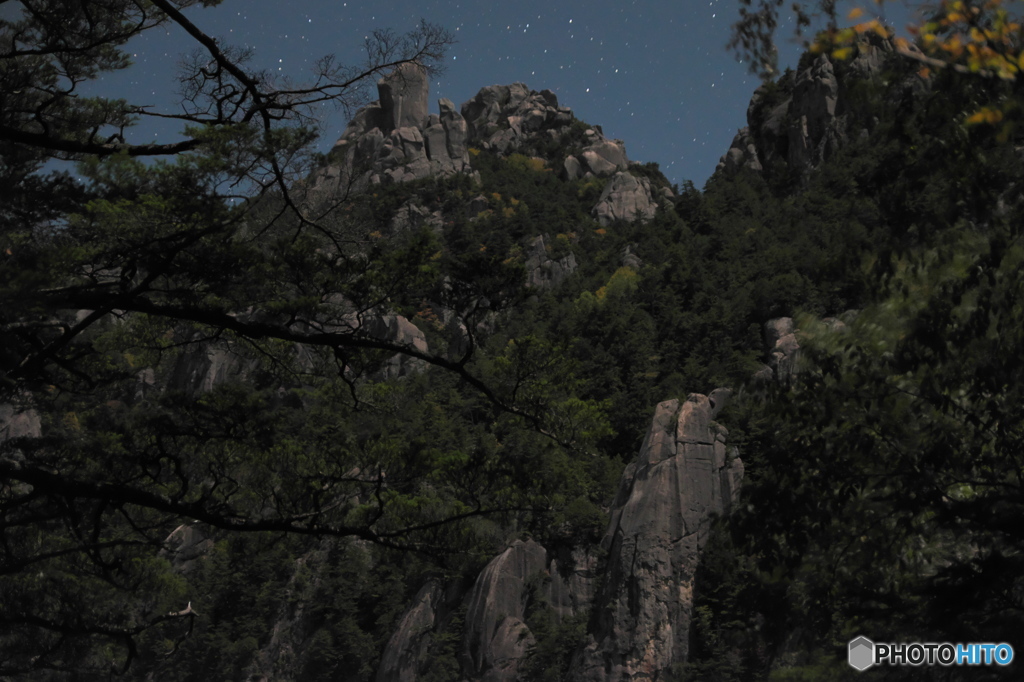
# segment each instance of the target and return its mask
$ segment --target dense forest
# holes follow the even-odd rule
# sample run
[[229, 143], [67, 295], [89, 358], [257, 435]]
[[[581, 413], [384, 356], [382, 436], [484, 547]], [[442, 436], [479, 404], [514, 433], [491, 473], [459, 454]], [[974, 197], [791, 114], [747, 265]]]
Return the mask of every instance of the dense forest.
[[[1005, 642], [1024, 653], [1022, 389], [1024, 378], [1021, 79], [950, 52], [944, 69], [876, 29], [837, 34], [754, 92], [745, 128], [705, 186], [672, 186], [655, 164], [639, 164], [545, 91], [491, 86], [461, 107], [391, 122], [388, 96], [409, 97], [419, 68], [429, 72], [452, 38], [428, 23], [409, 36], [380, 35], [367, 63], [346, 70], [326, 61], [315, 86], [286, 89], [249, 73], [180, 12], [189, 2], [125, 0], [73, 3], [26, 0], [23, 20], [1, 23], [0, 231], [0, 679], [589, 680], [839, 680], [861, 675], [847, 664], [847, 642], [861, 634], [882, 642]], [[743, 489], [708, 518], [694, 574], [663, 579], [686, 596], [679, 647], [645, 670], [602, 647], [620, 599], [638, 614], [648, 596], [616, 572], [614, 528], [664, 404], [710, 405], [729, 463], [742, 459]], [[78, 84], [128, 64], [120, 46], [132, 35], [169, 21], [181, 24], [207, 53], [186, 68], [188, 138], [171, 144], [127, 145], [118, 134], [144, 113], [127, 102], [71, 96]], [[310, 111], [325, 98], [352, 98], [379, 79], [381, 101], [359, 111], [335, 152], [315, 155]], [[500, 614], [483, 640], [478, 587], [511, 550], [533, 554], [514, 589], [520, 615]], [[1005, 668], [893, 667], [872, 671], [877, 679], [1013, 679], [1019, 662]], [[978, 4], [974, 27], [1012, 56], [1021, 38], [997, 4]], [[924, 32], [944, 39], [955, 31], [954, 7]], [[45, 165], [53, 158], [77, 161], [80, 180]], [[785, 370], [770, 356], [782, 334], [791, 339]]]

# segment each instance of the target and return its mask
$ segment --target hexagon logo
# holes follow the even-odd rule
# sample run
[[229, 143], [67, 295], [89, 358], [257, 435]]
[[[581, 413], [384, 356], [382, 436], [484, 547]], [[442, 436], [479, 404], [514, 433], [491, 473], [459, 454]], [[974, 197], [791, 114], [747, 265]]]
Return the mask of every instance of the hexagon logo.
[[851, 666], [859, 671], [863, 671], [873, 665], [874, 661], [874, 643], [865, 637], [860, 636], [849, 642], [848, 647], [848, 661]]

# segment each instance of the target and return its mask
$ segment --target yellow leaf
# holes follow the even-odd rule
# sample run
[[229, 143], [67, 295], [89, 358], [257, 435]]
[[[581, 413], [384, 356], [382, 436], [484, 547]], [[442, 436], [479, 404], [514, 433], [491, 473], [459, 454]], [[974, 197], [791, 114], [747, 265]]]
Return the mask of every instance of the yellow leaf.
[[834, 49], [831, 56], [839, 60], [845, 60], [851, 57], [853, 53], [853, 48], [849, 47]]
[[849, 13], [847, 18], [850, 20], [854, 20], [864, 15], [864, 10], [858, 7], [853, 9]]
[[983, 123], [991, 124], [995, 124], [1003, 119], [1003, 111], [989, 107], [984, 107], [967, 118], [966, 125], [975, 125]]

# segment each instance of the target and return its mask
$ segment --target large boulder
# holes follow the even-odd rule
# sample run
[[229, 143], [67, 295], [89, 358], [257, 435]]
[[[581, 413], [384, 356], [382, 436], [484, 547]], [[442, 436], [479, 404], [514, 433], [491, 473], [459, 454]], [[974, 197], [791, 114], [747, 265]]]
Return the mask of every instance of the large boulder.
[[465, 620], [466, 625], [464, 654], [474, 677], [489, 682], [513, 682], [516, 678], [519, 664], [534, 640], [525, 622], [529, 581], [547, 569], [547, 551], [533, 540], [517, 540], [483, 569], [470, 594]]
[[[408, 319], [394, 313], [384, 313], [363, 321], [362, 331], [369, 337], [407, 348], [411, 351], [426, 354], [429, 348], [424, 333]], [[396, 353], [385, 362], [380, 373], [383, 378], [399, 377], [421, 371], [425, 366], [425, 361], [403, 353]]]
[[1, 404], [0, 409], [0, 443], [10, 439], [25, 438], [37, 438], [41, 436], [42, 426], [41, 415], [34, 409], [20, 408], [11, 404]]
[[581, 160], [588, 171], [599, 177], [608, 177], [620, 171], [624, 171], [628, 168], [629, 162], [626, 156], [624, 143], [620, 140], [608, 140], [601, 136], [583, 150]]
[[628, 172], [618, 172], [609, 180], [592, 212], [596, 220], [603, 226], [618, 220], [635, 221], [635, 220], [646, 221], [654, 217], [657, 209], [657, 203], [652, 194], [649, 179], [642, 177], [637, 177]]

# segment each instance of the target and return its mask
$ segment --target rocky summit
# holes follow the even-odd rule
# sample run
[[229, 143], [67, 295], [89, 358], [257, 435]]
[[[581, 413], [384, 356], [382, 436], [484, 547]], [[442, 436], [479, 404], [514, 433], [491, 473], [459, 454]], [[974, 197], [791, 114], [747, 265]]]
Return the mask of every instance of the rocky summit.
[[[456, 173], [471, 173], [470, 148], [506, 155], [543, 142], [556, 146], [575, 131], [576, 120], [570, 108], [559, 105], [556, 95], [551, 90], [533, 91], [521, 83], [485, 87], [457, 110], [449, 99], [438, 99], [438, 113], [428, 113], [429, 81], [422, 66], [409, 62], [378, 82], [379, 99], [360, 109], [341, 136], [330, 156], [334, 161], [311, 179], [314, 197], [339, 197], [377, 185], [406, 182]], [[607, 139], [598, 126], [585, 128], [579, 153], [562, 158], [559, 169], [565, 179], [611, 178], [591, 212], [603, 226], [615, 220], [652, 219], [659, 200], [672, 200], [671, 191], [654, 193], [647, 178], [633, 176], [623, 141]]]

